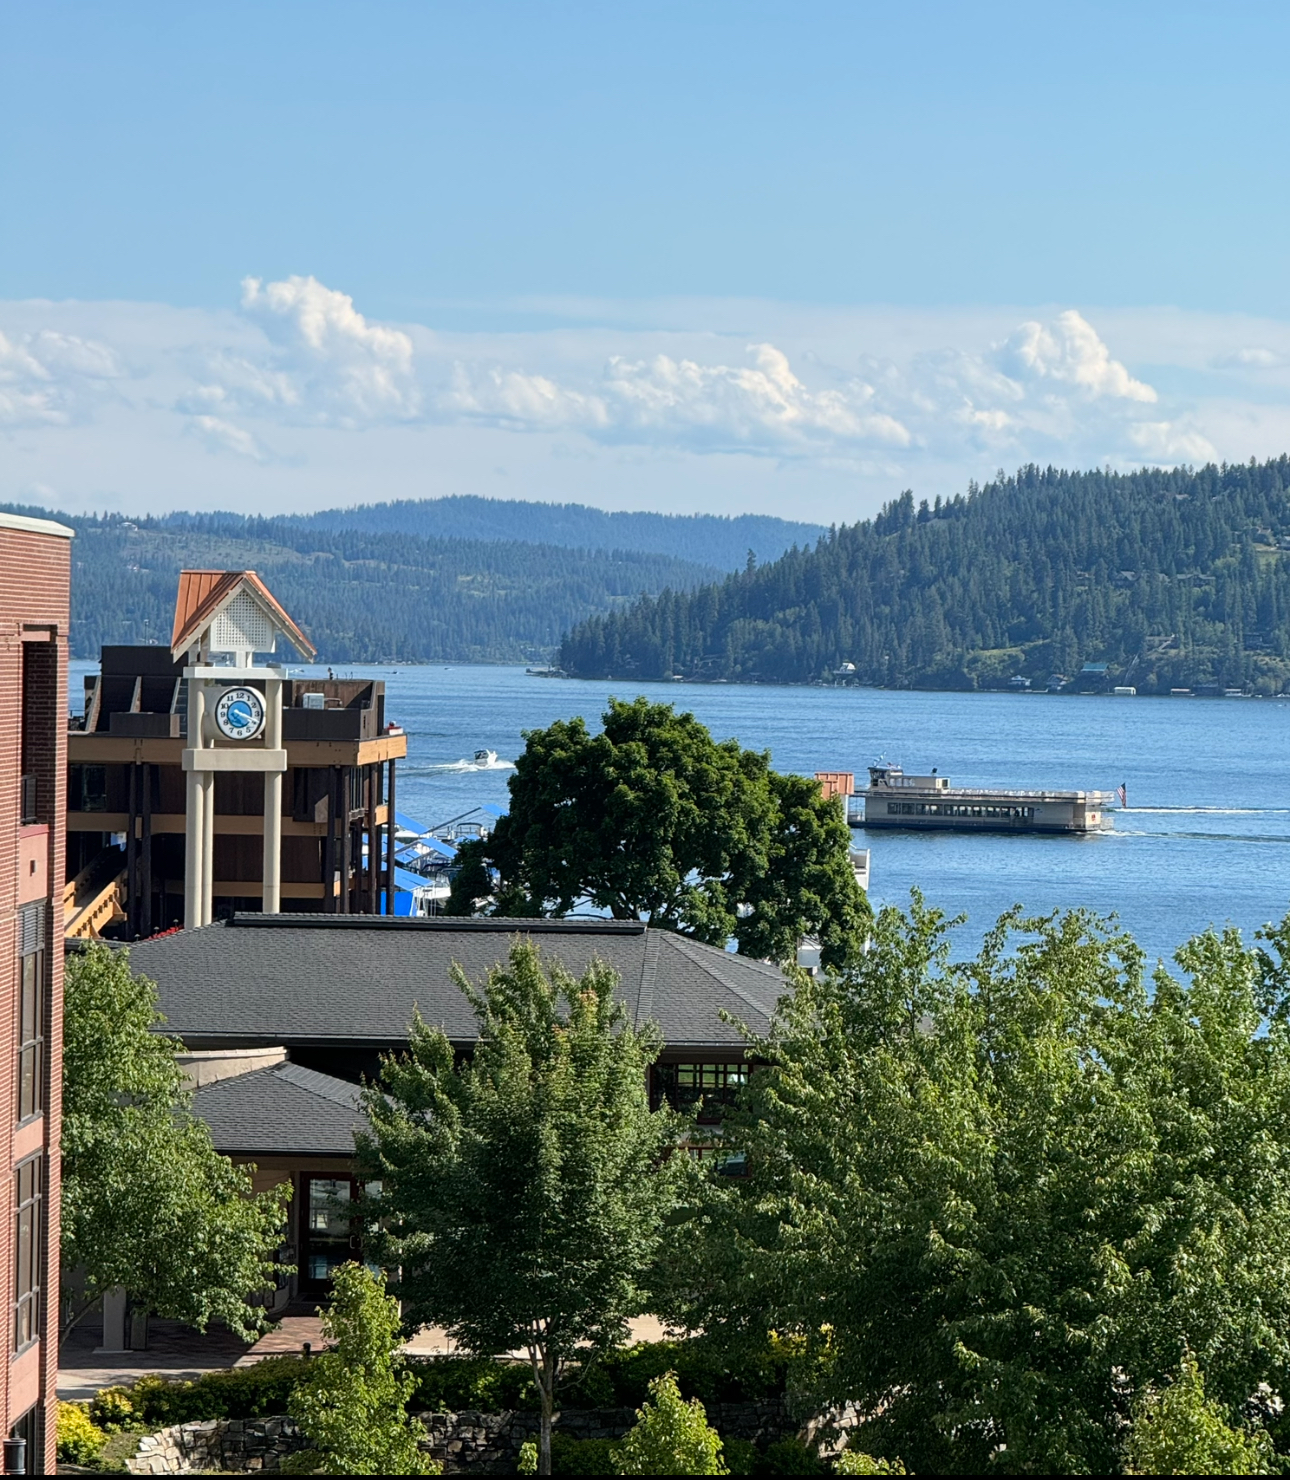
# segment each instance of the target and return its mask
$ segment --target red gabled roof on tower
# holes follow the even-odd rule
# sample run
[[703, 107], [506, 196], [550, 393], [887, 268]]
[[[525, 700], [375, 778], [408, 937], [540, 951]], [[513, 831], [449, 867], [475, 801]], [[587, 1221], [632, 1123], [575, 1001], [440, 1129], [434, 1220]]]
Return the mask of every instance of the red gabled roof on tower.
[[310, 658], [316, 655], [316, 649], [254, 571], [183, 570], [180, 574], [171, 645], [173, 654], [176, 658], [191, 645], [202, 629], [241, 586], [246, 585], [264, 602], [279, 625], [303, 657]]

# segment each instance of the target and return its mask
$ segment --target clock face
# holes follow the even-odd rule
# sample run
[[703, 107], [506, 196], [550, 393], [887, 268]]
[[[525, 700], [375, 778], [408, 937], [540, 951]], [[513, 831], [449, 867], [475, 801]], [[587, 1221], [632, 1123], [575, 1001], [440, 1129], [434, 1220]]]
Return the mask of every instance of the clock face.
[[231, 687], [225, 689], [216, 704], [215, 717], [218, 729], [225, 737], [235, 740], [249, 740], [258, 735], [263, 728], [265, 720], [265, 710], [262, 696], [256, 689], [243, 687]]

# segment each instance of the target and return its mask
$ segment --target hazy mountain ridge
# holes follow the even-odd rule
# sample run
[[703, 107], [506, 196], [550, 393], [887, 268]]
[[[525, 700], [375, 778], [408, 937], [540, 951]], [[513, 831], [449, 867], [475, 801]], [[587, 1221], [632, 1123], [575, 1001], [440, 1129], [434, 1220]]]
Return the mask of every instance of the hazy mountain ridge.
[[1106, 679], [1151, 692], [1211, 683], [1280, 693], [1290, 679], [1290, 459], [1284, 457], [1261, 464], [1086, 474], [1032, 466], [930, 508], [906, 493], [872, 520], [832, 530], [813, 546], [687, 592], [665, 593], [582, 623], [562, 643], [561, 664], [575, 676], [698, 677], [770, 682], [831, 681], [844, 664], [854, 664], [854, 680], [879, 685], [957, 688], [1002, 687], [1016, 674], [1041, 684], [1053, 672], [1076, 677], [1085, 663], [1108, 664]]
[[720, 569], [650, 552], [576, 549], [508, 540], [426, 540], [413, 535], [310, 528], [304, 521], [184, 514], [160, 519], [76, 516], [7, 504], [10, 511], [57, 519], [73, 526], [72, 646], [75, 656], [96, 657], [101, 643], [168, 643], [180, 568], [255, 568], [316, 643], [323, 662], [416, 661], [546, 662], [568, 628], [587, 616], [667, 588], [684, 589], [721, 576]]
[[758, 562], [774, 559], [795, 544], [813, 544], [825, 530], [822, 525], [789, 521], [763, 515], [662, 514], [644, 511], [612, 512], [574, 503], [554, 504], [455, 495], [438, 499], [370, 504], [289, 517], [286, 522], [319, 530], [359, 529], [371, 533], [405, 533], [427, 538], [454, 538], [480, 541], [515, 540], [563, 547], [662, 554], [726, 571], [743, 567], [750, 549]]

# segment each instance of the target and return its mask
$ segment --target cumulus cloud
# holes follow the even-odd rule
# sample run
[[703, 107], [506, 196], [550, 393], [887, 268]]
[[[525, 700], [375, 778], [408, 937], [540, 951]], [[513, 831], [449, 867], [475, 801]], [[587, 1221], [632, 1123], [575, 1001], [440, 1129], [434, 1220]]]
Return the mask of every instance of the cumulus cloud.
[[108, 347], [93, 341], [47, 330], [11, 337], [0, 331], [0, 426], [65, 424], [85, 413], [91, 400], [99, 388], [96, 383], [112, 380], [122, 373], [117, 358]]
[[355, 307], [352, 298], [309, 277], [295, 276], [269, 284], [250, 276], [243, 281], [241, 305], [246, 315], [263, 330], [267, 343], [261, 356], [221, 353], [208, 357], [200, 383], [185, 399], [183, 409], [234, 408], [253, 413], [275, 412], [288, 419], [351, 426], [416, 419], [421, 409], [421, 389], [416, 379], [412, 339], [400, 330], [370, 323]]
[[912, 436], [895, 418], [872, 408], [873, 388], [857, 379], [841, 389], [810, 390], [794, 373], [786, 355], [770, 343], [749, 346], [752, 365], [703, 364], [662, 354], [639, 360], [613, 355], [597, 380], [584, 390], [563, 386], [549, 377], [493, 368], [478, 373], [459, 361], [454, 367], [452, 386], [441, 402], [442, 408], [521, 429], [573, 427], [605, 441], [655, 441], [702, 449], [785, 453], [816, 445], [864, 443], [907, 447]]
[[[316, 488], [397, 462], [407, 473], [381, 484], [387, 497], [426, 495], [428, 459], [455, 488], [503, 491], [493, 478], [526, 466], [546, 468], [534, 494], [570, 497], [569, 462], [600, 470], [620, 497], [630, 476], [638, 503], [651, 503], [648, 469], [659, 454], [701, 490], [769, 485], [792, 471], [812, 487], [949, 492], [1000, 467], [1036, 460], [1074, 466], [1188, 462], [1279, 452], [1290, 434], [1290, 385], [1277, 371], [1290, 363], [1290, 328], [1270, 322], [1064, 312], [1039, 317], [991, 312], [811, 311], [751, 304], [699, 308], [691, 331], [676, 327], [682, 306], [672, 305], [652, 328], [643, 308], [634, 330], [574, 320], [558, 331], [473, 333], [375, 323], [345, 293], [306, 275], [274, 280], [246, 278], [237, 312], [218, 315], [154, 305], [0, 304], [0, 433], [12, 453], [7, 497], [24, 487], [48, 478], [48, 456], [120, 456], [122, 489], [144, 476], [136, 449], [154, 445], [164, 487], [220, 485], [231, 459], [240, 464], [237, 487], [285, 487], [290, 468], [308, 468], [315, 483], [295, 482], [298, 500], [317, 500]], [[1161, 393], [1129, 366], [1180, 367]], [[182, 471], [162, 474], [175, 446], [190, 448]]]
[[1122, 363], [1115, 360], [1092, 326], [1076, 311], [1068, 309], [1047, 325], [1032, 320], [1021, 324], [1003, 346], [999, 358], [1002, 369], [1022, 382], [1051, 382], [1072, 387], [1092, 398], [1106, 397], [1152, 403], [1158, 399], [1154, 388], [1133, 378]]

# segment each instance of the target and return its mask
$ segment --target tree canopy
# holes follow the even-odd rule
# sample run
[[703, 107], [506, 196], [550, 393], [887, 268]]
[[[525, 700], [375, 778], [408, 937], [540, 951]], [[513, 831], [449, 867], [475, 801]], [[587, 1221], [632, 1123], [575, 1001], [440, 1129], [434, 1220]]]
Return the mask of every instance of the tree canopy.
[[644, 1283], [672, 1205], [680, 1163], [667, 1155], [680, 1130], [671, 1111], [650, 1112], [646, 1073], [661, 1047], [655, 1028], [633, 1026], [615, 995], [616, 976], [599, 962], [576, 980], [554, 960], [545, 961], [531, 943], [515, 943], [507, 963], [477, 986], [457, 977], [475, 1012], [479, 1035], [472, 1057], [459, 1061], [443, 1032], [414, 1019], [406, 1054], [385, 1060], [379, 1083], [364, 1095], [371, 1131], [358, 1137], [360, 1162], [383, 1189], [368, 1208], [374, 1245], [400, 1274], [397, 1290], [407, 1325], [439, 1324], [465, 1349], [482, 1355], [527, 1350], [542, 1405], [538, 1472], [549, 1475], [551, 1422], [563, 1366], [623, 1342], [628, 1320], [645, 1309]]
[[745, 750], [734, 740], [716, 742], [695, 716], [640, 698], [631, 703], [611, 700], [598, 736], [579, 717], [530, 732], [510, 783], [510, 808], [488, 839], [464, 846], [450, 908], [471, 914], [482, 898], [493, 894], [500, 915], [566, 915], [580, 904], [723, 946], [733, 937], [742, 953], [790, 960], [803, 936], [819, 937], [825, 963], [840, 964], [861, 948], [870, 912], [849, 860], [850, 831], [836, 799], [825, 799], [814, 779], [776, 774], [766, 753]]
[[1082, 473], [1033, 466], [930, 507], [906, 492], [873, 519], [833, 529], [816, 544], [689, 591], [668, 590], [612, 612], [590, 616], [567, 635], [560, 664], [574, 676], [657, 678], [672, 676], [792, 683], [826, 679], [847, 662], [855, 666], [850, 678], [866, 684], [960, 689], [1004, 685], [1016, 673], [1043, 682], [1052, 671], [1076, 676], [1084, 663], [1108, 663], [1115, 681], [1158, 692], [1208, 682], [1279, 692], [1290, 679], [1290, 458], [1256, 465]]
[[251, 1297], [273, 1286], [281, 1269], [273, 1257], [283, 1238], [289, 1183], [255, 1196], [248, 1171], [214, 1151], [207, 1126], [193, 1115], [175, 1054], [182, 1044], [154, 1030], [160, 1022], [154, 983], [131, 974], [128, 952], [95, 944], [68, 956], [65, 977], [63, 1063], [61, 1238], [67, 1303], [62, 1324], [64, 1334], [104, 1291], [124, 1285], [136, 1306], [204, 1329], [216, 1317], [250, 1340], [266, 1326], [263, 1308], [248, 1304]]
[[796, 980], [769, 1035], [749, 1038], [749, 1054], [763, 1064], [722, 1134], [748, 1161], [746, 1179], [713, 1178], [668, 1247], [671, 1314], [736, 1350], [774, 1330], [802, 1345], [801, 1378], [816, 1401], [857, 1404], [869, 1453], [904, 1460], [915, 1473], [1105, 1473], [1119, 1468], [1135, 1395], [1172, 1377], [1183, 1350], [1196, 1354], [1213, 1400], [1232, 1423], [1261, 1384], [1285, 1393], [1290, 1355], [1290, 917], [1253, 950], [1233, 931], [1198, 935], [1147, 983], [1142, 954], [1129, 938], [1082, 912], [1031, 920], [1005, 914], [974, 961], [949, 963], [946, 920], [915, 896], [909, 915], [888, 907], [877, 916], [868, 953], [843, 974]]

